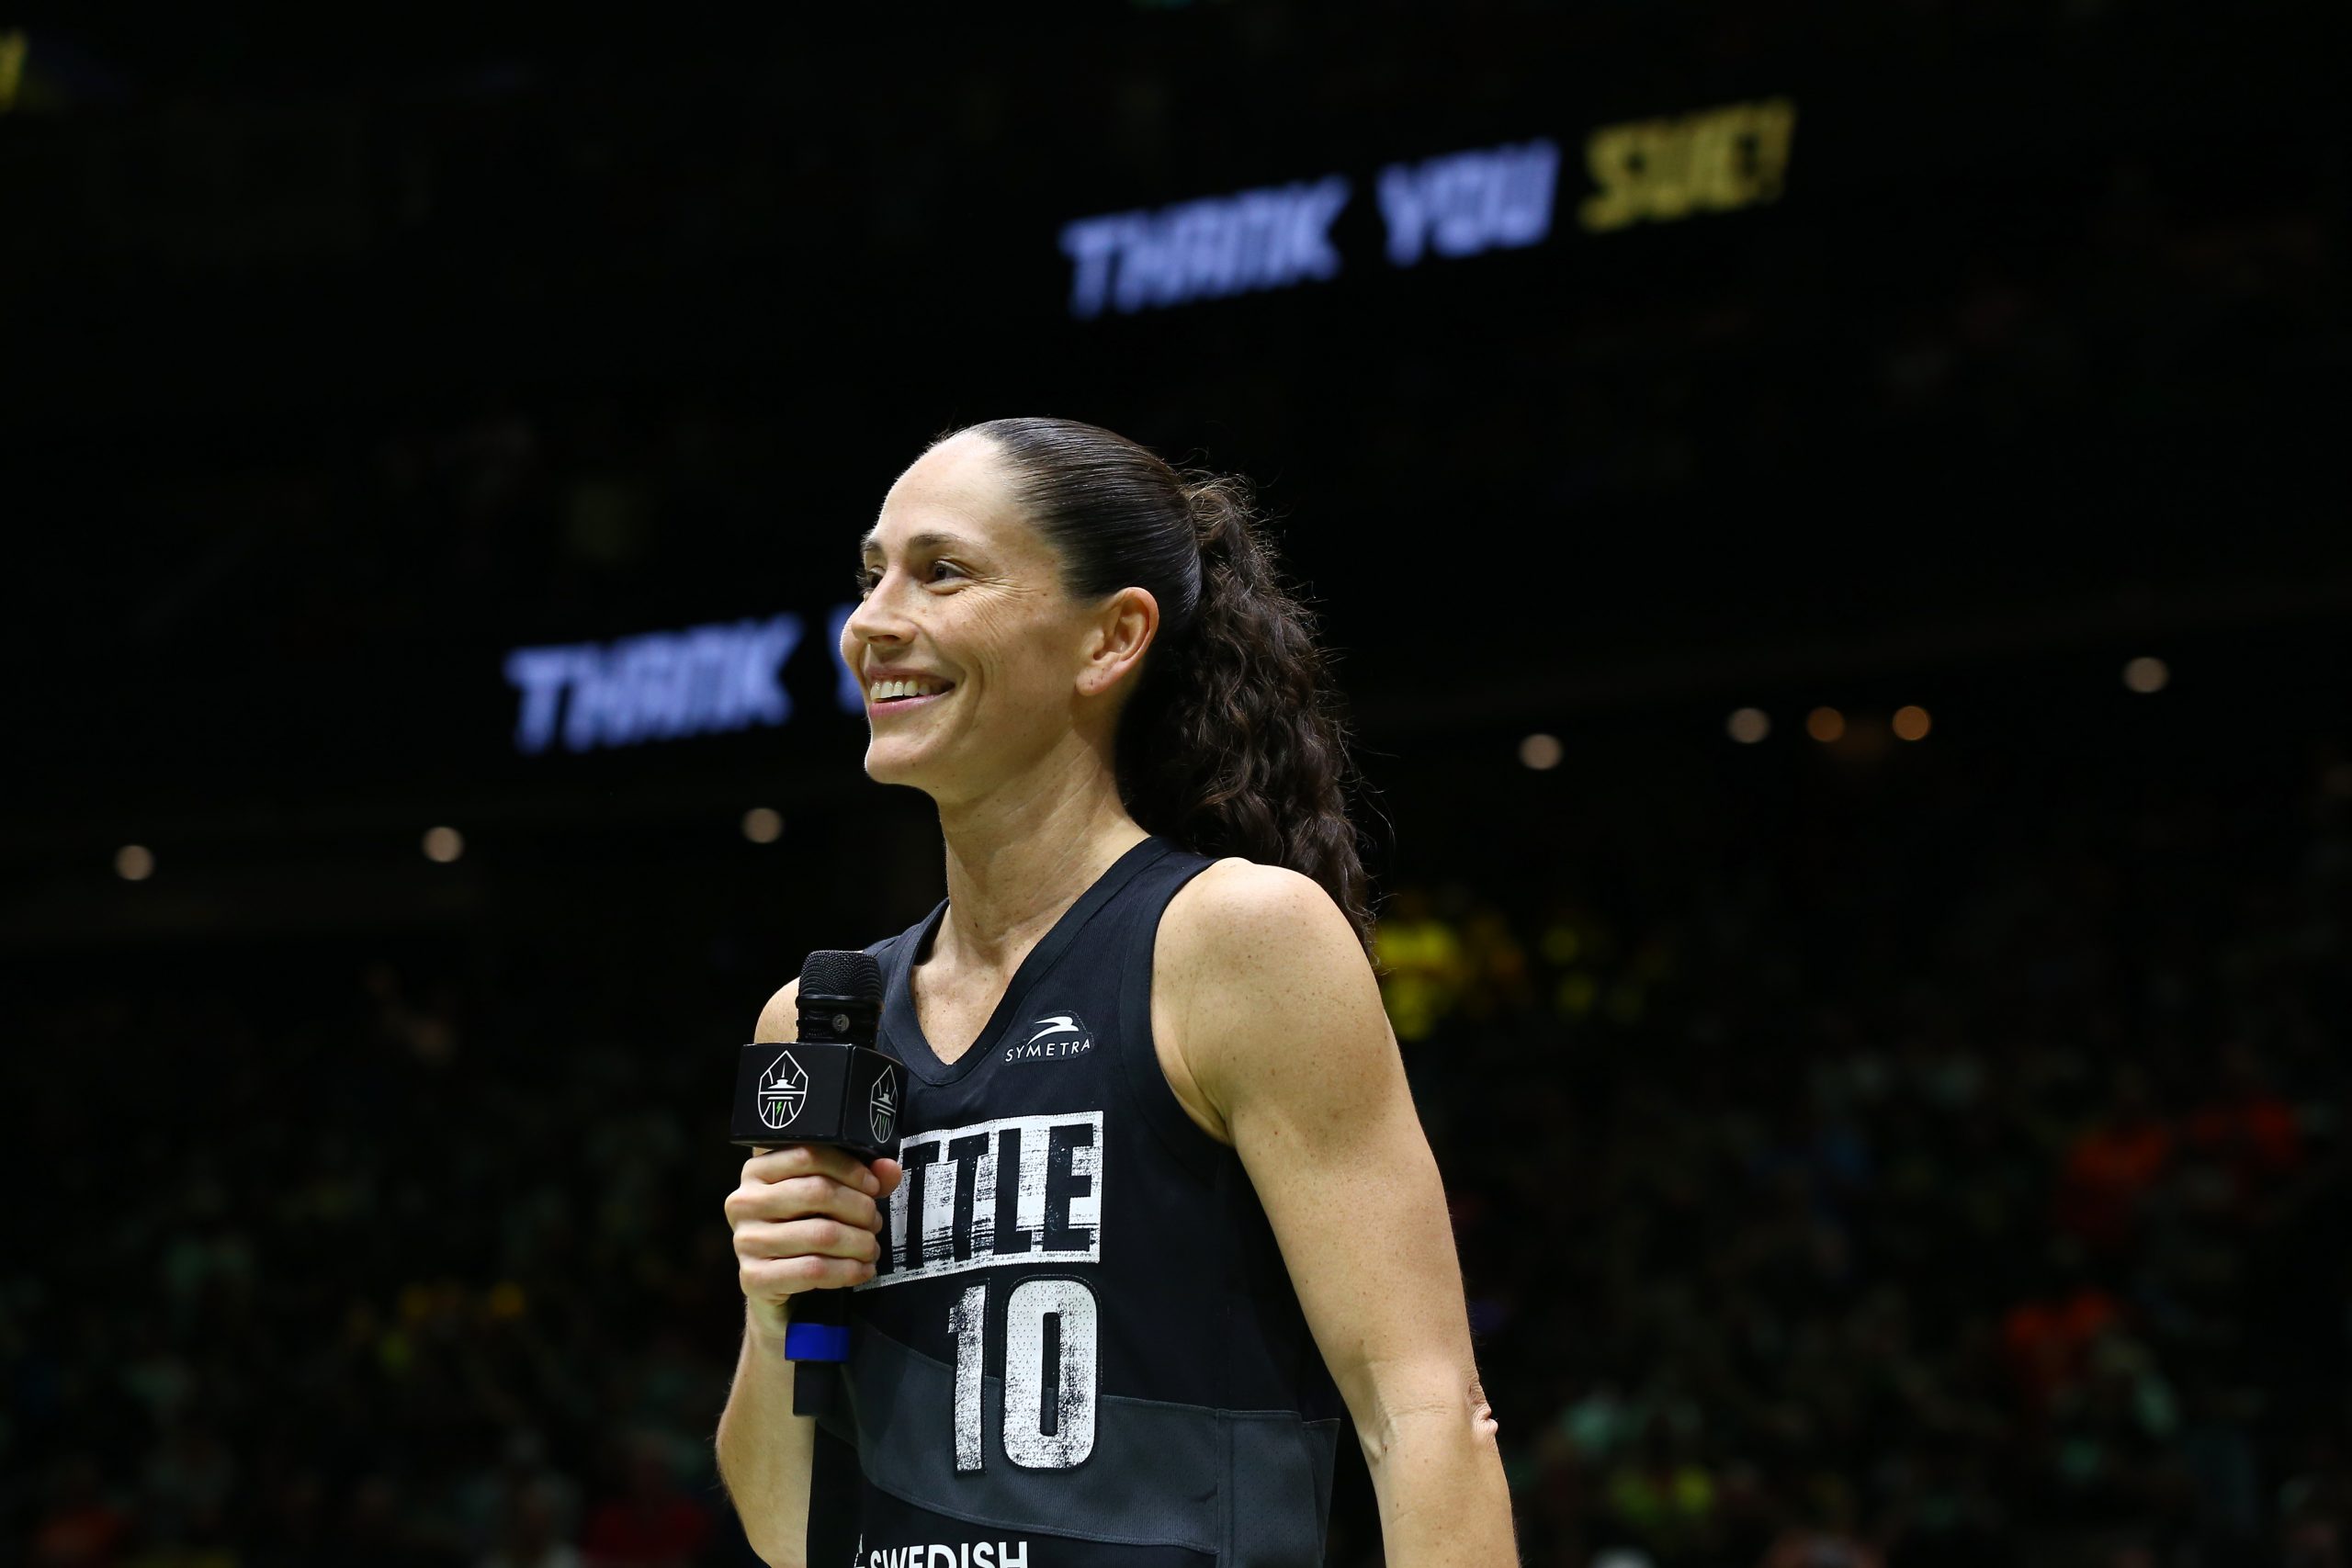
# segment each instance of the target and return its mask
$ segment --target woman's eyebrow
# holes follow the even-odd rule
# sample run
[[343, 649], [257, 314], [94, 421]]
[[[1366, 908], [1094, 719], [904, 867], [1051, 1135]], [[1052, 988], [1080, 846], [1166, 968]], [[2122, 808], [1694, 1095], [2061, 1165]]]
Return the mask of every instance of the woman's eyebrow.
[[[967, 542], [962, 536], [944, 532], [928, 531], [910, 536], [905, 542], [905, 547], [911, 551], [959, 547]], [[868, 533], [861, 542], [860, 556], [880, 550], [877, 529]]]

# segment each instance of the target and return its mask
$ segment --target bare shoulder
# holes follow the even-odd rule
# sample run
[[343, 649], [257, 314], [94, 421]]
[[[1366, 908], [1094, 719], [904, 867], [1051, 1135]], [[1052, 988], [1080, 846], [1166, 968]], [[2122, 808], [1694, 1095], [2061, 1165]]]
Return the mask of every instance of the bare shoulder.
[[789, 1043], [797, 1041], [797, 977], [776, 990], [762, 1010], [755, 1029], [752, 1043]]
[[1221, 1140], [1231, 1142], [1231, 1112], [1272, 1076], [1302, 1071], [1354, 1071], [1351, 1058], [1393, 1049], [1374, 973], [1349, 919], [1318, 883], [1295, 871], [1228, 858], [1203, 871], [1170, 901], [1156, 948], [1152, 1008], [1161, 1061], [1189, 1113]]
[[1164, 913], [1157, 960], [1184, 979], [1218, 977], [1245, 984], [1259, 974], [1285, 976], [1289, 984], [1328, 972], [1335, 978], [1361, 971], [1369, 977], [1369, 966], [1350, 919], [1317, 882], [1288, 868], [1228, 857], [1204, 870], [1175, 895]]
[[1193, 1120], [1220, 1142], [1263, 1153], [1269, 1126], [1291, 1129], [1280, 1136], [1355, 1125], [1393, 1095], [1402, 1073], [1373, 970], [1351, 921], [1318, 883], [1294, 871], [1236, 859], [1218, 862], [1190, 881], [1167, 906], [1155, 954], [1151, 1006], [1157, 1054], [1180, 1102]]

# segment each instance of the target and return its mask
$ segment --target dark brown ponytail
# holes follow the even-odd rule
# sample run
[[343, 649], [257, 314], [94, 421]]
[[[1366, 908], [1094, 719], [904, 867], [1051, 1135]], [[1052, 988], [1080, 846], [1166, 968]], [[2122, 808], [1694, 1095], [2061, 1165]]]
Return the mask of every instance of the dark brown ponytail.
[[1059, 553], [1069, 591], [1089, 598], [1139, 585], [1160, 604], [1161, 631], [1121, 722], [1116, 768], [1126, 807], [1143, 828], [1203, 855], [1237, 855], [1297, 871], [1321, 885], [1369, 944], [1372, 922], [1369, 886], [1346, 796], [1354, 777], [1310, 612], [1284, 588], [1247, 482], [1236, 476], [1180, 471], [1140, 445], [1097, 426], [1055, 419], [1008, 419], [967, 427], [994, 444], [1011, 464], [1028, 514]]

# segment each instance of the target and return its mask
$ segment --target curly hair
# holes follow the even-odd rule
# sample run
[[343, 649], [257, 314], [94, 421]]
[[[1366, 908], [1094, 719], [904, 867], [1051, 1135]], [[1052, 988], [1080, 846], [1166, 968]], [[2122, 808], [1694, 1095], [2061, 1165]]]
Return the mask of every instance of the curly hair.
[[1311, 613], [1284, 585], [1248, 482], [1239, 477], [1177, 468], [1140, 444], [1098, 426], [1057, 418], [993, 419], [942, 434], [931, 445], [967, 433], [989, 440], [1014, 470], [1017, 499], [1059, 557], [1065, 588], [1078, 597], [1096, 598], [1131, 585], [1147, 589], [1161, 608], [1159, 638], [1121, 718], [1115, 763], [1122, 798], [1140, 826], [1199, 854], [1239, 856], [1299, 871], [1324, 887], [1369, 946], [1373, 919], [1368, 879], [1347, 798], [1356, 780]]

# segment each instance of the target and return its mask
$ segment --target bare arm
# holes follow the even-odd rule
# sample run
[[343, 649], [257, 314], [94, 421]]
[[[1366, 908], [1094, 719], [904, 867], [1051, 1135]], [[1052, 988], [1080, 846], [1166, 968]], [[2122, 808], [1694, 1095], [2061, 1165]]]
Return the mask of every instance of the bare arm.
[[[726, 1204], [746, 1299], [746, 1324], [735, 1378], [717, 1430], [717, 1465], [754, 1551], [774, 1568], [804, 1568], [816, 1422], [792, 1414], [794, 1373], [783, 1349], [790, 1295], [810, 1288], [839, 1288], [872, 1277], [879, 1219], [875, 1199], [896, 1186], [899, 1173], [896, 1161], [877, 1160], [871, 1174], [854, 1158], [835, 1149], [797, 1145], [755, 1152]], [[759, 1042], [789, 1043], [797, 1038], [797, 981], [778, 991], [763, 1010], [753, 1038]]]
[[1201, 874], [1171, 905], [1162, 930], [1159, 975], [1185, 1072], [1241, 1158], [1270, 1219], [1310, 1327], [1351, 1414], [1376, 1489], [1386, 1561], [1435, 1568], [1517, 1562], [1510, 1508], [1491, 1415], [1475, 1367], [1462, 1283], [1442, 1189], [1369, 966], [1343, 914], [1311, 880], [1280, 869], [1227, 861]]

